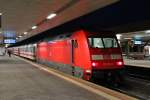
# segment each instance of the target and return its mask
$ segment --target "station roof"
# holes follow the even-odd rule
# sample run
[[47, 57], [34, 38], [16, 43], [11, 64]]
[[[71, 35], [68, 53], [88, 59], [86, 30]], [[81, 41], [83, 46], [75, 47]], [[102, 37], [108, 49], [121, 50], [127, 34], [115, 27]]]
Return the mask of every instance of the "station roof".
[[[78, 29], [82, 28], [95, 30], [99, 31], [101, 30], [112, 31], [116, 33], [122, 33], [135, 31], [147, 29], [150, 27], [150, 15], [149, 10], [150, 8], [148, 0], [138, 0], [140, 1], [134, 0], [94, 0], [96, 1], [90, 0], [10, 0], [1, 0], [0, 3], [0, 11], [2, 14], [2, 32], [7, 31], [11, 31], [15, 32], [18, 36], [24, 36], [20, 38], [19, 37], [18, 42], [21, 43], [26, 42], [32, 39], [32, 40], [49, 35], [50, 34], [55, 34], [59, 32], [62, 32], [71, 31], [74, 29]], [[47, 20], [46, 17], [50, 14], [51, 14], [53, 13], [57, 14], [57, 16], [51, 20]], [[33, 30], [31, 27], [35, 25], [39, 27]], [[24, 32], [28, 32], [25, 36]]]
[[[81, 16], [85, 14], [93, 11], [99, 8], [101, 8], [108, 5], [113, 3], [117, 1], [118, 0], [95, 0], [94, 2], [90, 0], [10, 0], [0, 0], [0, 11], [2, 14], [2, 19], [1, 17], [2, 23], [2, 31], [9, 31], [14, 32], [18, 35], [16, 36], [23, 35], [24, 32], [29, 32], [30, 30], [30, 35], [33, 34], [37, 34], [41, 32], [54, 27], [62, 24], [76, 18]], [[39, 31], [34, 32], [32, 31], [31, 33], [31, 27], [35, 25], [42, 27], [42, 25], [45, 21], [46, 17], [52, 13], [56, 13], [57, 15], [57, 17], [55, 19], [48, 21], [45, 22], [49, 24], [48, 28], [47, 26], [44, 26], [44, 29], [36, 29]]]

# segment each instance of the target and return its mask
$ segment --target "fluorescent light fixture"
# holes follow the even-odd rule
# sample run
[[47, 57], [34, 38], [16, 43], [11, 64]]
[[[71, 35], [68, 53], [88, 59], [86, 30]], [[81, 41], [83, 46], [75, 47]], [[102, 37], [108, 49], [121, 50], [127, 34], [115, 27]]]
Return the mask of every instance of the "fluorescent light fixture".
[[131, 38], [127, 38], [129, 37], [125, 38], [123, 39], [133, 39]]
[[48, 14], [47, 19], [51, 19], [55, 17], [56, 15], [57, 14], [53, 13], [49, 15]]
[[32, 29], [36, 29], [37, 27], [38, 26], [33, 26]]
[[146, 30], [145, 33], [150, 33], [150, 30]]
[[24, 32], [24, 36], [25, 35], [29, 32]]

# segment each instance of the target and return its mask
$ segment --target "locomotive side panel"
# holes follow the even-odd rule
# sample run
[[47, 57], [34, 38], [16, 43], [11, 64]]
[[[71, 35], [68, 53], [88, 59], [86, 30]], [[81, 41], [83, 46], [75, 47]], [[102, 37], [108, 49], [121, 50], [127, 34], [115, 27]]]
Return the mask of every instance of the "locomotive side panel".
[[67, 39], [63, 40], [59, 40], [53, 41], [48, 43], [49, 52], [48, 53], [48, 61], [58, 62], [59, 63], [70, 64], [70, 41]]
[[79, 73], [83, 74], [84, 79], [89, 80], [90, 76], [91, 78], [92, 71], [90, 57], [88, 45], [87, 40], [86, 31], [81, 31], [83, 30], [79, 31], [78, 31], [74, 33], [71, 37], [72, 40], [74, 40], [74, 45], [73, 50], [74, 48], [73, 53], [73, 65], [76, 66], [78, 67], [76, 68], [80, 68], [79, 70], [83, 71]]

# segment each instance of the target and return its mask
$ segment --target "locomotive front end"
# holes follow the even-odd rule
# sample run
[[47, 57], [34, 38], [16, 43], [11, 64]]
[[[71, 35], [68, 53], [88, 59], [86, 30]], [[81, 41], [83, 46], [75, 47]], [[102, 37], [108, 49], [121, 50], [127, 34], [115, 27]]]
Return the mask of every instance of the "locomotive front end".
[[91, 60], [92, 72], [92, 77], [97, 78], [105, 78], [109, 76], [120, 76], [120, 72], [124, 67], [122, 55], [121, 49], [119, 45], [116, 37], [115, 36], [115, 35], [96, 34], [93, 34], [88, 37], [89, 48]]

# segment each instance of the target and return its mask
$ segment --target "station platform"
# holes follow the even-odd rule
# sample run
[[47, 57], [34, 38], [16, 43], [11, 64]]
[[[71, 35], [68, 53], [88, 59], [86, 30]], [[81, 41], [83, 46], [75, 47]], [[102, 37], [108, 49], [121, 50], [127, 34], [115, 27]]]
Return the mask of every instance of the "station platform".
[[[136, 98], [134, 98], [126, 95], [109, 89], [94, 85], [95, 84], [80, 79], [74, 78], [73, 77], [69, 79], [62, 75], [57, 75], [51, 74], [55, 72], [50, 73], [50, 71], [45, 71], [37, 64], [33, 62], [14, 56], [10, 57], [6, 56], [0, 56], [0, 99], [3, 100], [109, 100], [107, 99], [115, 100], [131, 100]], [[60, 76], [64, 78], [57, 77]]]
[[150, 68], [150, 60], [137, 60], [124, 58], [123, 61], [124, 59], [124, 64], [128, 66], [142, 67], [145, 68]]

